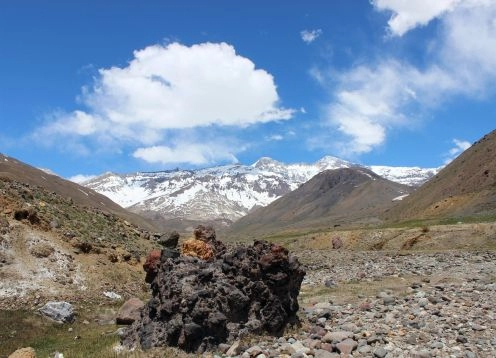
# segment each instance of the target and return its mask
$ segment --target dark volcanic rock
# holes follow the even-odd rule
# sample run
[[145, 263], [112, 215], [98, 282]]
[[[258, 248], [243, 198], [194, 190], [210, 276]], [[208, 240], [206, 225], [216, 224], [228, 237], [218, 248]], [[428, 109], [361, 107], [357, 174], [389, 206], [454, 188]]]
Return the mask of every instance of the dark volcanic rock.
[[180, 236], [180, 235], [177, 231], [173, 231], [168, 235], [162, 235], [160, 238], [158, 243], [164, 247], [167, 248], [173, 249], [177, 247]]
[[[158, 346], [176, 346], [190, 352], [202, 352], [215, 347], [222, 342], [232, 341], [248, 333], [266, 333], [279, 336], [287, 324], [296, 318], [296, 313], [299, 309], [297, 298], [305, 272], [297, 259], [281, 246], [257, 240], [251, 247], [236, 247], [223, 254], [219, 254], [211, 261], [202, 260], [196, 257], [186, 256], [172, 258], [161, 255], [157, 273], [151, 284], [152, 297], [143, 310], [140, 319], [134, 322], [123, 338], [123, 344], [130, 347], [140, 345], [145, 349]], [[208, 230], [198, 231], [194, 231], [197, 239], [215, 243], [215, 232], [213, 238]]]

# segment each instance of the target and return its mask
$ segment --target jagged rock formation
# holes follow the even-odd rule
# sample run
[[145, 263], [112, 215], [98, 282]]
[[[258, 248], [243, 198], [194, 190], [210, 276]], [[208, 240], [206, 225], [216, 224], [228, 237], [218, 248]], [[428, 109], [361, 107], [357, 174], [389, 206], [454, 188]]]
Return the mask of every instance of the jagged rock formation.
[[[134, 322], [123, 338], [123, 344], [130, 347], [138, 345], [145, 349], [160, 346], [175, 346], [190, 352], [202, 352], [213, 348], [223, 342], [231, 341], [248, 333], [266, 333], [279, 336], [287, 323], [295, 319], [299, 307], [297, 299], [305, 272], [297, 259], [281, 246], [258, 240], [250, 247], [239, 246], [224, 253], [220, 244], [210, 246], [215, 253], [210, 262], [193, 256], [168, 257], [166, 249], [162, 251], [157, 273], [151, 282], [152, 297], [143, 309], [140, 320]], [[195, 231], [196, 240], [206, 243], [216, 242], [214, 232], [207, 228], [201, 228]]]

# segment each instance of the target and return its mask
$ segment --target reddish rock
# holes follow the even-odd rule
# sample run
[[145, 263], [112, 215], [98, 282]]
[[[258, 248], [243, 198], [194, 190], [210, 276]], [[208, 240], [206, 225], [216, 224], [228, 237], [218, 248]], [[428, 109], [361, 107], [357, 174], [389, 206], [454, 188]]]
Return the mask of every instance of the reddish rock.
[[129, 325], [140, 318], [142, 308], [144, 307], [144, 303], [140, 299], [136, 298], [131, 298], [124, 303], [119, 310], [116, 317], [116, 324]]
[[160, 263], [161, 251], [157, 249], [153, 249], [155, 250], [150, 251], [143, 266], [144, 271], [145, 270], [146, 274], [145, 281], [148, 283], [152, 282], [158, 271], [158, 268]]
[[334, 237], [332, 240], [332, 248], [335, 249], [339, 249], [343, 247], [343, 244], [342, 240], [338, 237]]

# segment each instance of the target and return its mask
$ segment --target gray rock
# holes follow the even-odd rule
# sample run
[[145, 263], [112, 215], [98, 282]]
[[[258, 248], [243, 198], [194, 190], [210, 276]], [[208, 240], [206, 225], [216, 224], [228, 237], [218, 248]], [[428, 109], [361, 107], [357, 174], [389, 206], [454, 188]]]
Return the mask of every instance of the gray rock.
[[70, 303], [63, 301], [51, 301], [46, 303], [43, 307], [38, 310], [42, 315], [55, 321], [61, 323], [69, 323], [73, 322], [75, 318], [75, 314], [73, 308], [73, 307]]
[[432, 355], [429, 351], [425, 350], [420, 350], [422, 351], [413, 351], [410, 353], [410, 357], [413, 358], [431, 358], [432, 356]]
[[339, 358], [340, 356], [339, 354], [333, 353], [330, 352], [325, 350], [320, 349], [316, 349], [314, 353], [314, 358]]
[[333, 332], [328, 332], [322, 339], [323, 342], [330, 343], [338, 343], [348, 338], [353, 336], [353, 332], [347, 331], [337, 331]]
[[379, 347], [375, 349], [373, 353], [374, 355], [374, 357], [383, 358], [387, 355], [388, 352], [386, 351], [384, 347]]

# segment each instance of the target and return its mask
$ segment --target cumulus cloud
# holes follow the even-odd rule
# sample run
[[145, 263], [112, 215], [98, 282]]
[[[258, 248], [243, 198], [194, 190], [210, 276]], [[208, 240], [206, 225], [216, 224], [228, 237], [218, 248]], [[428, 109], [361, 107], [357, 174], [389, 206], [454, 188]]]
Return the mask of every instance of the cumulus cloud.
[[[279, 98], [273, 76], [263, 69], [257, 69], [252, 61], [237, 54], [232, 46], [225, 43], [205, 43], [189, 46], [178, 43], [172, 43], [166, 46], [154, 45], [134, 52], [134, 57], [126, 66], [100, 69], [93, 85], [83, 89], [80, 99], [85, 108], [68, 113], [60, 112], [54, 113], [46, 124], [35, 133], [35, 137], [45, 140], [59, 136], [89, 138], [101, 144], [160, 145], [164, 138], [170, 139], [171, 133], [193, 128], [205, 128], [213, 126], [245, 127], [253, 124], [290, 119], [295, 111], [280, 106]], [[141, 155], [140, 158], [149, 158], [151, 155]]]
[[239, 162], [235, 156], [228, 148], [211, 143], [209, 144], [187, 143], [180, 143], [177, 145], [172, 147], [163, 145], [139, 148], [133, 153], [133, 157], [144, 160], [150, 163], [167, 164], [180, 164], [187, 163], [195, 165], [206, 165], [215, 163], [221, 161], [228, 161], [234, 163]]
[[452, 141], [454, 145], [449, 151], [446, 156], [446, 159], [444, 163], [446, 165], [450, 163], [452, 161], [460, 154], [466, 150], [470, 147], [471, 147], [471, 143], [465, 140], [453, 139]]
[[399, 35], [412, 28], [423, 24], [415, 13], [424, 11], [426, 22], [440, 16], [441, 26], [430, 63], [423, 68], [419, 68], [407, 62], [385, 57], [373, 64], [361, 65], [339, 74], [333, 74], [331, 82], [324, 72], [315, 70], [311, 72], [318, 82], [322, 84], [330, 83], [331, 101], [325, 110], [326, 123], [343, 134], [347, 140], [340, 145], [343, 154], [349, 155], [366, 153], [383, 144], [392, 128], [415, 126], [424, 112], [437, 107], [453, 96], [460, 95], [475, 98], [487, 96], [495, 90], [496, 72], [496, 14], [496, 4], [480, 0], [446, 2], [442, 11], [435, 5], [428, 9], [423, 8], [421, 2], [377, 0], [372, 3], [379, 9], [390, 7], [409, 15], [412, 20], [411, 25], [397, 28], [390, 24], [392, 31]]
[[321, 36], [322, 32], [322, 30], [321, 29], [318, 29], [314, 30], [304, 30], [300, 32], [301, 39], [306, 43], [309, 44], [316, 40], [317, 38]]

